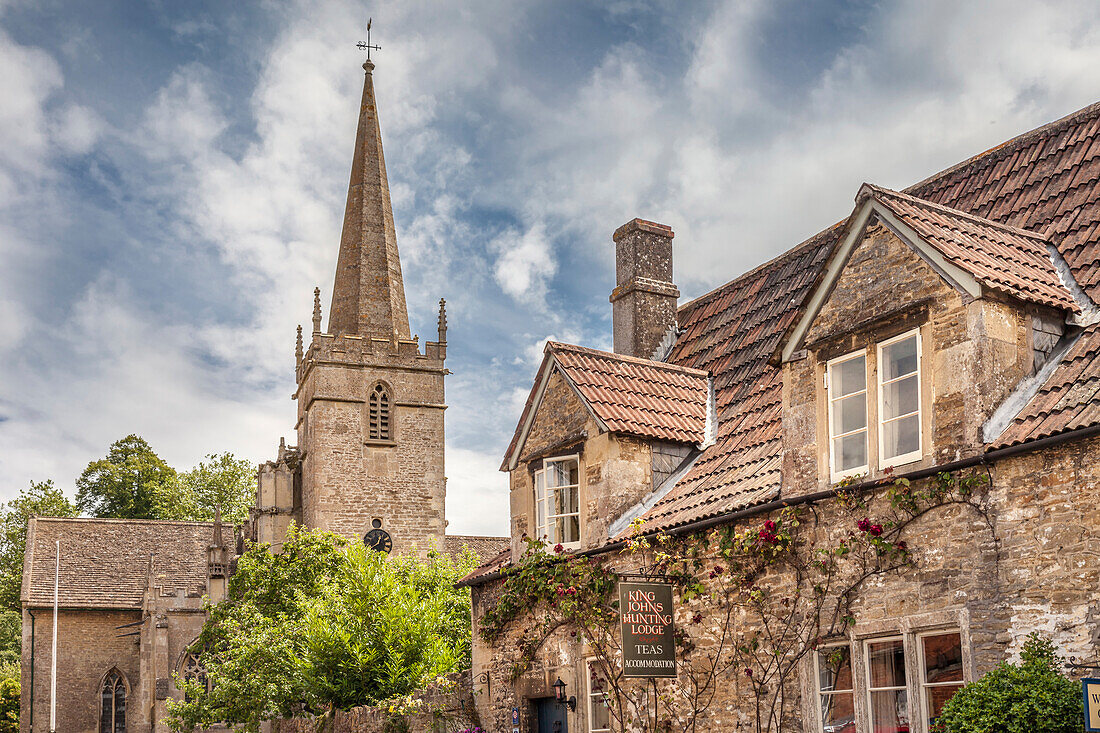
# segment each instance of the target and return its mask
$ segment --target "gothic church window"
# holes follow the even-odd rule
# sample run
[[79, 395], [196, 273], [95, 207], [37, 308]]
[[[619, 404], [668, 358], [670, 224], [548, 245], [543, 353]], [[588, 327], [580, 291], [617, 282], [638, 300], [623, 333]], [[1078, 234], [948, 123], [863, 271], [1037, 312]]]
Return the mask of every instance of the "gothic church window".
[[392, 421], [392, 400], [387, 388], [379, 382], [372, 390], [369, 397], [369, 418], [368, 439], [373, 440], [393, 440]]
[[125, 681], [121, 673], [116, 669], [112, 669], [105, 677], [101, 689], [101, 710], [100, 733], [126, 733], [126, 705], [127, 691]]
[[[209, 690], [209, 685], [205, 670], [201, 665], [198, 654], [189, 652], [183, 656], [179, 669], [179, 677], [184, 680], [196, 684], [200, 687]], [[189, 701], [193, 698], [189, 693], [185, 693], [185, 699]]]

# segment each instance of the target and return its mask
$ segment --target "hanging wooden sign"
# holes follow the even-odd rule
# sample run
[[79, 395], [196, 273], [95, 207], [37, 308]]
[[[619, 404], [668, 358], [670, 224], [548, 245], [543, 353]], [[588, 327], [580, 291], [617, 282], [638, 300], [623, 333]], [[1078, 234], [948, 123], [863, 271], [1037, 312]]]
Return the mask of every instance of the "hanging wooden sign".
[[624, 672], [624, 677], [677, 677], [674, 635], [672, 586], [667, 583], [653, 582], [619, 582], [620, 619]]

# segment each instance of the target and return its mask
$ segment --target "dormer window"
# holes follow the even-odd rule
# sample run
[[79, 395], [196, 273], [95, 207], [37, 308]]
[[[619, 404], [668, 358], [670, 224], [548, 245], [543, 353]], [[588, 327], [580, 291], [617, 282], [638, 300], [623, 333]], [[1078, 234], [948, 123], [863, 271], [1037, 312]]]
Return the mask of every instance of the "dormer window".
[[559, 544], [568, 547], [580, 546], [579, 511], [579, 461], [577, 456], [544, 460], [542, 468], [536, 471], [534, 477], [535, 493], [536, 529], [537, 537], [552, 546]]
[[920, 354], [920, 341], [915, 330], [879, 344], [878, 353], [879, 394], [880, 398], [879, 461], [881, 469], [921, 459], [920, 380], [919, 376]]
[[866, 471], [868, 464], [867, 417], [867, 365], [866, 352], [862, 350], [838, 358], [828, 362], [826, 375], [829, 419], [831, 472], [834, 481]]
[[[880, 470], [917, 461], [922, 458], [921, 351], [919, 330], [913, 330], [878, 343], [874, 348], [861, 349], [828, 361], [825, 368], [830, 474], [833, 482], [864, 473], [873, 465]], [[869, 431], [869, 425], [878, 425], [874, 432]]]

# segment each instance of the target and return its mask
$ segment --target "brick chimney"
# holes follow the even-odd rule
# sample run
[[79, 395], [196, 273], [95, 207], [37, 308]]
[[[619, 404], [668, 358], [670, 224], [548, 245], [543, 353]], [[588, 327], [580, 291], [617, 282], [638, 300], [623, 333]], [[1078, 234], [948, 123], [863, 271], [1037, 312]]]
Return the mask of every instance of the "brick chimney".
[[609, 298], [613, 306], [614, 352], [621, 354], [651, 359], [668, 332], [676, 326], [676, 303], [680, 294], [673, 282], [672, 248], [673, 230], [668, 226], [640, 219], [634, 219], [616, 230], [613, 236], [616, 248], [616, 285]]

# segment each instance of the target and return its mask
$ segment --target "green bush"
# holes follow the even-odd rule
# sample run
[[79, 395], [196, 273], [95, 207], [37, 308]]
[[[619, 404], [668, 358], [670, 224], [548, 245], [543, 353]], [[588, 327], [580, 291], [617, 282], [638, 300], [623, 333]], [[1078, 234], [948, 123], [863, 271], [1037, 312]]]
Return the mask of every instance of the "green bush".
[[20, 680], [20, 671], [18, 663], [6, 663], [0, 666], [0, 733], [19, 733]]
[[977, 681], [964, 687], [947, 702], [937, 722], [936, 730], [945, 733], [1080, 733], [1083, 728], [1081, 687], [1078, 682], [1066, 678], [1060, 671], [1063, 661], [1050, 641], [1032, 633], [1024, 644], [1020, 664], [1002, 663]]

